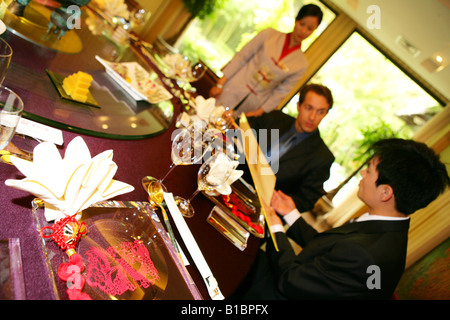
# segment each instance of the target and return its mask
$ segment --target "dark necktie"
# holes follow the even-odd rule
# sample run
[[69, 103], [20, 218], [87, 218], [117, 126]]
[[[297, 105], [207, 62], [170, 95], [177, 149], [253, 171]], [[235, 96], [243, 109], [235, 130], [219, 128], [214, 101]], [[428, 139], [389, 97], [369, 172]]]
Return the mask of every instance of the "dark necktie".
[[296, 135], [292, 135], [287, 139], [281, 142], [280, 143], [278, 147], [278, 154], [276, 148], [271, 148], [271, 155], [270, 160], [269, 162], [271, 166], [275, 173], [277, 172], [279, 160], [282, 156], [288, 152], [293, 144], [297, 136]]

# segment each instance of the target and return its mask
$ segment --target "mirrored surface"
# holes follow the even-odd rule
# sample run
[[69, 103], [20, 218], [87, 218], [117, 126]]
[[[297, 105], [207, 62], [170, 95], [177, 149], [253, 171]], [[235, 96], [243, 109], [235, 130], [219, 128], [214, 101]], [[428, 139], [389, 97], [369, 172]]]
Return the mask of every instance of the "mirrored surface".
[[[147, 101], [137, 101], [105, 72], [105, 68], [95, 59], [96, 55], [110, 62], [136, 62], [147, 71], [151, 80], [165, 88], [165, 84], [160, 79], [162, 73], [132, 45], [116, 42], [111, 37], [111, 29], [95, 12], [83, 6], [80, 28], [71, 30], [59, 40], [56, 35], [44, 33], [50, 9], [32, 2], [33, 7], [27, 6], [24, 17], [36, 20], [31, 23], [25, 19], [10, 19], [5, 21], [7, 31], [1, 36], [13, 47], [13, 58], [4, 84], [16, 91], [24, 101], [25, 107], [24, 117], [49, 125], [79, 133], [95, 136], [119, 139], [141, 139], [161, 133], [170, 125], [174, 111], [173, 98], [154, 104]], [[60, 94], [48, 75], [48, 71], [63, 77], [81, 71], [92, 75], [93, 79], [89, 90], [97, 103], [98, 107], [64, 99]], [[64, 44], [69, 37], [81, 40], [81, 49], [74, 53], [67, 53], [70, 48], [65, 50]], [[93, 20], [101, 23], [92, 29]], [[86, 24], [86, 20], [91, 23], [90, 27]], [[33, 33], [38, 39], [33, 39]]]

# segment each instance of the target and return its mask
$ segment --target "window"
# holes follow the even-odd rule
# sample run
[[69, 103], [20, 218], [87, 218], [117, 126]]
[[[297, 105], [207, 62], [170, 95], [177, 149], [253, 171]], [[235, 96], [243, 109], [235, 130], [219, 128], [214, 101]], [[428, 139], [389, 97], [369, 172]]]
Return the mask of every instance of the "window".
[[319, 1], [269, 0], [228, 0], [223, 2], [223, 6], [210, 17], [203, 20], [194, 19], [175, 45], [184, 54], [194, 60], [201, 59], [217, 74], [221, 76], [220, 70], [234, 55], [244, 45], [260, 31], [269, 27], [287, 33], [293, 30], [296, 16], [299, 10], [304, 4], [313, 3], [321, 7], [324, 17], [320, 26], [303, 44], [302, 50], [306, 50], [311, 44], [326, 28], [335, 18], [335, 14]]

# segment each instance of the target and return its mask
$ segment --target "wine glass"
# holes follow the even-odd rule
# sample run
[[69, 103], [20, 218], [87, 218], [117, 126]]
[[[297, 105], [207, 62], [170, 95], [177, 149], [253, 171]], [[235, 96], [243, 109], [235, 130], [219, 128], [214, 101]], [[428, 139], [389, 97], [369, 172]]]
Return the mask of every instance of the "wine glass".
[[184, 91], [188, 91], [192, 89], [189, 83], [197, 81], [201, 79], [205, 75], [207, 68], [205, 64], [200, 61], [195, 62], [191, 62], [188, 57], [184, 57], [184, 63], [177, 64], [179, 72], [177, 75], [176, 79], [178, 86], [184, 90]]
[[176, 200], [177, 205], [184, 217], [191, 217], [196, 213], [191, 203], [193, 199], [200, 191], [213, 192], [218, 188], [225, 184], [235, 168], [236, 168], [236, 162], [227, 157], [227, 155], [222, 152], [217, 152], [201, 165], [197, 175], [197, 181], [198, 187], [188, 200], [180, 199]]
[[193, 123], [179, 132], [175, 137], [172, 143], [171, 155], [172, 163], [168, 171], [161, 180], [161, 183], [177, 165], [190, 165], [198, 162], [203, 156], [207, 150], [210, 142], [209, 140], [204, 140], [203, 138], [204, 126]]
[[4, 40], [0, 37], [0, 84], [1, 86], [3, 82], [9, 67], [13, 51], [9, 44]]
[[[154, 193], [162, 189], [165, 193], [167, 190], [163, 183], [163, 182], [176, 166], [183, 165], [190, 165], [196, 163], [201, 160], [204, 155], [207, 151], [214, 138], [208, 139], [203, 139], [203, 127], [193, 124], [183, 129], [178, 132], [172, 142], [171, 155], [172, 163], [169, 168], [169, 169], [162, 179], [158, 179], [148, 176], [144, 177], [141, 183], [152, 199]], [[174, 197], [175, 201], [185, 201], [182, 197]], [[153, 205], [157, 205], [151, 201], [150, 201]]]
[[189, 82], [197, 81], [203, 77], [206, 72], [207, 68], [204, 63], [203, 63], [199, 61], [195, 63], [194, 63], [191, 68], [191, 81]]
[[226, 108], [222, 106], [217, 106], [219, 107], [214, 108], [209, 117], [209, 123], [220, 131], [225, 132], [233, 126], [233, 114], [231, 110], [231, 112]]
[[20, 97], [11, 90], [4, 86], [0, 86], [0, 151], [7, 147], [9, 143], [14, 135], [18, 124], [20, 120], [23, 110], [23, 103]]
[[212, 140], [210, 144], [211, 155], [213, 155], [217, 152], [222, 152], [226, 154], [230, 158], [234, 160], [238, 160], [240, 156], [236, 153], [235, 146], [232, 140], [227, 137], [223, 132], [216, 128], [208, 128], [204, 135], [205, 139], [208, 140], [208, 139]]
[[203, 77], [206, 72], [207, 68], [205, 64], [200, 61], [193, 63], [188, 57], [178, 54], [179, 57], [174, 59], [176, 61], [172, 64], [174, 71], [174, 76], [177, 82], [181, 82], [180, 87], [184, 84], [197, 81]]

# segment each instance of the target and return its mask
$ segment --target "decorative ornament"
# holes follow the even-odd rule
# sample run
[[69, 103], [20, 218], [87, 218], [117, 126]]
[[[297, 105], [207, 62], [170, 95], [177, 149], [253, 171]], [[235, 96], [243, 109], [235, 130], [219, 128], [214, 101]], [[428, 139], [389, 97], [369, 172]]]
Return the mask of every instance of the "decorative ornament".
[[245, 222], [259, 234], [263, 234], [264, 232], [263, 228], [257, 224], [253, 223], [248, 215], [252, 213], [250, 212], [248, 208], [247, 210], [245, 204], [242, 204], [240, 200], [235, 194], [230, 194], [232, 195], [222, 195], [222, 198], [226, 206], [231, 209], [232, 213], [243, 221]]
[[[40, 235], [44, 238], [52, 238], [59, 247], [69, 256], [69, 263], [62, 263], [59, 267], [57, 273], [61, 280], [72, 283], [72, 285], [67, 288], [67, 293], [70, 300], [91, 300], [89, 295], [81, 291], [85, 283], [85, 278], [80, 274], [84, 271], [85, 267], [82, 257], [75, 249], [82, 235], [87, 234], [87, 228], [84, 222], [78, 222], [75, 217], [76, 215], [71, 216], [67, 216], [54, 223], [53, 226], [48, 226], [41, 228]], [[52, 230], [52, 233], [48, 234], [43, 233], [46, 230]]]
[[122, 242], [118, 245], [109, 247], [107, 250], [97, 247], [91, 247], [86, 253], [88, 264], [86, 273], [88, 283], [92, 288], [96, 288], [108, 295], [117, 296], [124, 294], [127, 290], [134, 291], [140, 287], [145, 288], [155, 284], [160, 278], [159, 274], [151, 258], [148, 250], [145, 246], [142, 240], [136, 240], [133, 242]]

